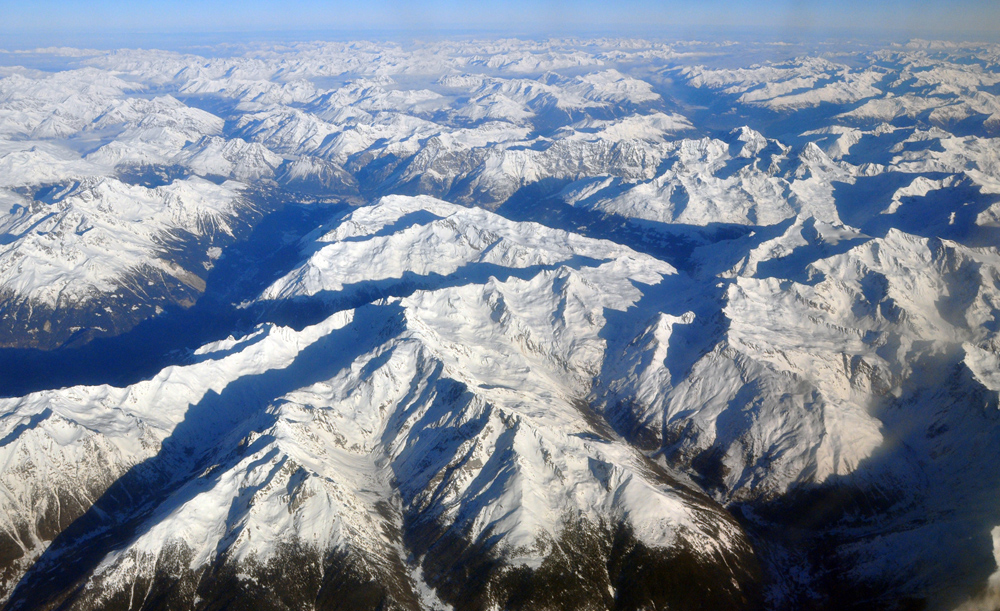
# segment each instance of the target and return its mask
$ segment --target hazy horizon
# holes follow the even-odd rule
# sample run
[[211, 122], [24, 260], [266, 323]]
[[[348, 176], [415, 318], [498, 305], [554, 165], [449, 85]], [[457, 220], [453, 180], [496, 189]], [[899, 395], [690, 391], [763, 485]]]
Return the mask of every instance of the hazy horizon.
[[418, 3], [405, 1], [370, 3], [361, 8], [343, 1], [294, 0], [277, 8], [270, 2], [215, 0], [194, 4], [178, 0], [160, 0], [137, 7], [117, 0], [97, 2], [43, 0], [32, 4], [0, 2], [6, 18], [0, 28], [0, 49], [28, 49], [51, 46], [71, 46], [104, 49], [126, 46], [182, 47], [203, 44], [362, 38], [373, 39], [447, 38], [469, 36], [539, 38], [563, 36], [602, 36], [682, 39], [713, 36], [769, 40], [860, 39], [875, 42], [899, 42], [914, 38], [949, 40], [995, 41], [1000, 35], [1000, 3], [973, 0], [939, 4], [914, 0], [883, 3], [802, 1], [790, 2], [658, 2], [627, 0], [612, 7], [596, 2], [561, 2], [459, 3], [446, 0]]

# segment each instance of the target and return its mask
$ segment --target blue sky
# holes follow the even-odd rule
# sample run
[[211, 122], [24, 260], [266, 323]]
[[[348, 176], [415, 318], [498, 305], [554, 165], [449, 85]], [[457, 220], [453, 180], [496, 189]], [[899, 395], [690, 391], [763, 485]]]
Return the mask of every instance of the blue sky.
[[325, 31], [346, 32], [451, 32], [471, 30], [516, 34], [562, 34], [580, 32], [637, 33], [647, 35], [661, 29], [673, 32], [708, 27], [764, 29], [779, 35], [786, 32], [826, 32], [840, 30], [891, 34], [894, 39], [904, 36], [981, 37], [1000, 30], [1000, 0], [959, 0], [932, 2], [925, 0], [813, 0], [733, 1], [705, 0], [698, 2], [635, 0], [573, 2], [557, 0], [495, 2], [334, 0], [287, 0], [283, 2], [256, 0], [100, 0], [0, 0], [0, 35], [10, 39], [32, 34], [48, 39], [52, 33], [104, 33], [108, 32], [203, 33]]

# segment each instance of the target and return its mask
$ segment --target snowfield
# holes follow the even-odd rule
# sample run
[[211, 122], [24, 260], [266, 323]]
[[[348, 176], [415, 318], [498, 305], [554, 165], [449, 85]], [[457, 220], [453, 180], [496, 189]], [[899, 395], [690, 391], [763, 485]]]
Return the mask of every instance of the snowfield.
[[62, 67], [44, 71], [17, 65], [17, 54], [0, 55], [0, 601], [6, 609], [256, 608], [261, 609], [977, 609], [997, 606], [1000, 469], [1000, 46], [916, 41], [879, 48], [601, 39], [255, 44], [188, 53], [148, 50], [36, 51]]

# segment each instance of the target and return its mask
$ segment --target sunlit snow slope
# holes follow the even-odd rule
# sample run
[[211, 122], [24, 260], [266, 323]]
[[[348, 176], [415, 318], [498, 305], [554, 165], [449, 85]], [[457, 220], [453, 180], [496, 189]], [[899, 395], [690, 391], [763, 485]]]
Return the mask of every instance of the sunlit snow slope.
[[600, 39], [255, 44], [180, 51], [50, 49], [0, 54], [0, 599], [5, 609], [778, 609], [994, 609], [1000, 607], [1000, 250], [1000, 46], [917, 41], [875, 48], [852, 42], [819, 45]]

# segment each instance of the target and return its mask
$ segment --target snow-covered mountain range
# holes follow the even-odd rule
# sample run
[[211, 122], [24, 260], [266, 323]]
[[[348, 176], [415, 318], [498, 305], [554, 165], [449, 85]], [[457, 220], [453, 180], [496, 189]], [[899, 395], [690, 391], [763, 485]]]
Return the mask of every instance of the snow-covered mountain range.
[[[0, 529], [0, 603], [7, 609], [993, 609], [1000, 605], [1000, 190], [1000, 46], [921, 42], [881, 47], [601, 40], [304, 43], [222, 47], [201, 55], [145, 50], [4, 53], [0, 58]], [[28, 67], [21, 55], [61, 65], [48, 72]]]

